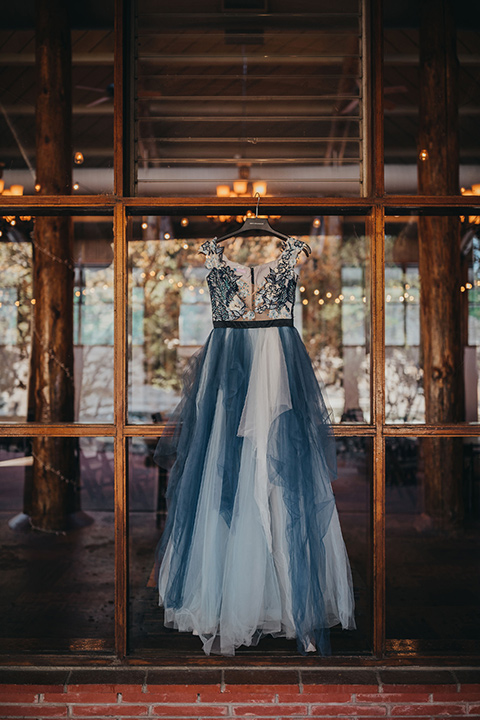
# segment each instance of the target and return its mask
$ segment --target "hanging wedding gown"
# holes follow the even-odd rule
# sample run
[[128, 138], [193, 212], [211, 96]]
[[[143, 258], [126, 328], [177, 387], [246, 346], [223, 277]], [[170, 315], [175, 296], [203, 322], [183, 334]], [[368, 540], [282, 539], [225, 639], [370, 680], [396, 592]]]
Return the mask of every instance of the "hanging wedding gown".
[[182, 400], [159, 441], [155, 454], [156, 463], [171, 468], [168, 487], [168, 519], [158, 550], [158, 588], [166, 626], [200, 636], [205, 652], [233, 655], [237, 647], [256, 644], [264, 634], [297, 639], [299, 651], [329, 654], [329, 628], [340, 623], [345, 630], [355, 628], [351, 573], [331, 485], [336, 476], [335, 442], [325, 403], [305, 347], [292, 321], [297, 275], [295, 264], [305, 243], [289, 237], [276, 260], [249, 268], [228, 260], [214, 240], [205, 242], [199, 250], [206, 256], [214, 326], [203, 348], [192, 358], [185, 374]]

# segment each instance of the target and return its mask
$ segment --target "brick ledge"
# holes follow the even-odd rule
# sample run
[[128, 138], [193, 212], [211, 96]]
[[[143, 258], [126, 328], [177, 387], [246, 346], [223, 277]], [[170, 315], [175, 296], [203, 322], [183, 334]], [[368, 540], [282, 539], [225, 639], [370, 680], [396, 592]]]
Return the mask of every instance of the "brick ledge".
[[247, 668], [229, 667], [194, 668], [186, 666], [175, 667], [117, 668], [97, 666], [52, 668], [38, 667], [0, 667], [0, 685], [55, 685], [64, 687], [86, 685], [138, 685], [145, 688], [151, 685], [219, 685], [223, 687], [233, 685], [296, 685], [301, 689], [310, 685], [354, 685], [375, 687], [380, 691], [386, 686], [408, 685], [447, 686], [454, 692], [462, 685], [480, 684], [480, 666], [416, 667], [394, 668], [380, 665], [375, 667], [357, 668], [334, 667], [324, 668], [299, 667], [278, 668], [252, 667]]

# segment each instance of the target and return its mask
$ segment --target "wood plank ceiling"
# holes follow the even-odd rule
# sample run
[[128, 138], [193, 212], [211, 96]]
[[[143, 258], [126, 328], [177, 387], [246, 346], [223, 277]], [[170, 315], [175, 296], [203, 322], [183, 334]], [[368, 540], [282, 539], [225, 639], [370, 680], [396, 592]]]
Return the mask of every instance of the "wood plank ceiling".
[[[268, 4], [242, 1], [203, 0], [200, 5], [192, 0], [138, 0], [136, 109], [138, 190], [142, 195], [214, 195], [218, 184], [231, 184], [241, 176], [267, 181], [269, 194], [298, 196], [361, 195], [365, 103], [362, 88], [362, 19], [358, 0], [327, 0], [319, 4], [301, 0], [293, 7], [284, 0], [269, 0]], [[73, 12], [73, 116], [74, 150], [84, 153], [82, 193], [108, 191], [113, 160], [113, 8], [110, 2], [98, 8], [91, 2], [84, 9]], [[35, 156], [35, 89], [33, 3], [29, 0], [19, 8], [9, 8], [0, 33], [0, 160], [4, 165], [6, 182], [23, 182], [27, 192], [33, 192]], [[418, 110], [418, 35], [415, 12], [407, 1], [385, 4], [385, 161], [397, 174], [408, 171], [409, 184], [416, 173]], [[459, 106], [461, 162], [473, 178], [480, 169], [480, 135], [476, 129], [480, 106], [480, 66], [478, 18], [460, 17], [458, 35], [460, 69]], [[401, 187], [402, 192], [415, 192], [415, 187]]]

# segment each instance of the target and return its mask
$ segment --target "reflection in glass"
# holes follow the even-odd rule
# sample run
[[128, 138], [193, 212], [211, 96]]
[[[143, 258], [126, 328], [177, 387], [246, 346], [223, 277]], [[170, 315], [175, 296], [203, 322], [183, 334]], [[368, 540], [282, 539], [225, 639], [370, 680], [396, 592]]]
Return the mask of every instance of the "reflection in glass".
[[334, 13], [307, 0], [297, 0], [294, 8], [272, 2], [266, 13], [262, 4], [222, 5], [199, 3], [193, 12], [189, 3], [179, 3], [174, 7], [164, 0], [139, 0], [137, 47], [138, 188], [140, 195], [254, 196], [257, 188], [261, 195], [310, 196], [361, 195], [363, 179], [362, 148], [364, 108], [362, 88], [362, 4], [355, 0], [337, 0]]
[[[204, 256], [197, 253], [200, 243], [220, 232], [211, 219], [195, 218], [183, 225], [180, 217], [150, 217], [142, 221], [132, 220], [129, 246], [130, 284], [129, 339], [130, 343], [129, 396], [129, 422], [160, 422], [169, 416], [179, 401], [184, 367], [189, 358], [203, 345], [212, 327], [210, 301], [205, 277]], [[320, 218], [285, 218], [276, 225], [283, 232], [305, 240], [313, 248], [309, 260], [302, 256], [294, 318], [313, 363], [319, 381], [323, 383], [335, 422], [368, 422], [370, 417], [369, 378], [369, 328], [368, 295], [369, 245], [362, 220], [327, 216]], [[225, 255], [236, 262], [253, 265], [275, 259], [281, 249], [277, 238], [240, 238], [226, 242]]]
[[[168, 482], [168, 472], [156, 466], [152, 460], [157, 438], [131, 438], [129, 449], [130, 624], [130, 643], [133, 652], [146, 649], [203, 654], [201, 641], [188, 633], [173, 632], [163, 626], [163, 609], [158, 607], [158, 595], [154, 575], [155, 550], [163, 529], [168, 509], [165, 498]], [[333, 486], [343, 534], [352, 569], [356, 609], [355, 613], [357, 630], [345, 632], [338, 628], [332, 630], [332, 653], [364, 652], [371, 649], [371, 576], [370, 523], [369, 519], [372, 458], [372, 444], [369, 438], [338, 438], [337, 446], [338, 477]], [[297, 654], [296, 642], [265, 637], [255, 649], [241, 648], [241, 653], [281, 650]]]
[[[111, 422], [113, 417], [113, 259], [111, 218], [73, 218], [73, 258], [57, 256], [48, 242], [54, 232], [62, 243], [63, 233], [69, 233], [70, 220], [44, 216], [40, 221], [18, 217], [14, 225], [3, 222], [0, 242], [0, 421], [16, 422], [34, 419], [35, 387], [35, 362], [44, 368], [43, 384], [55, 372], [64, 379], [65, 389], [60, 395], [52, 396], [51, 417], [44, 415], [42, 421]], [[47, 269], [50, 274], [48, 292], [55, 291], [55, 308], [45, 300], [43, 309], [48, 306], [52, 334], [59, 328], [54, 344], [42, 319], [44, 315], [38, 293], [43, 292], [41, 285]], [[59, 407], [65, 394], [70, 397], [67, 409]], [[60, 273], [66, 268], [72, 275], [67, 279]], [[35, 342], [38, 354], [32, 359], [32, 346]]]
[[386, 234], [385, 305], [386, 379], [386, 422], [425, 422], [434, 423], [477, 422], [479, 417], [480, 327], [478, 305], [480, 286], [480, 237], [475, 217], [453, 217], [425, 216], [421, 218], [387, 218]]
[[[71, 451], [69, 474], [65, 474], [57, 451], [65, 449], [65, 444], [56, 445], [57, 454], [46, 457], [37, 455], [33, 438], [4, 438], [0, 440], [0, 613], [0, 651], [9, 653], [90, 650], [109, 650], [113, 648], [114, 624], [114, 589], [113, 438], [50, 438], [51, 441], [66, 440]], [[51, 493], [57, 493], [58, 484], [65, 488], [65, 527], [62, 533], [39, 532], [31, 527], [32, 517], [27, 513], [34, 490], [34, 465], [40, 465], [50, 482]], [[43, 511], [48, 514], [49, 508], [47, 503]]]
[[[384, 135], [385, 157], [385, 187], [389, 194], [416, 194], [418, 190], [418, 161], [425, 167], [432, 158], [421, 159], [420, 149], [431, 153], [431, 148], [424, 148], [420, 141], [422, 109], [422, 97], [427, 94], [422, 82], [420, 62], [420, 7], [434, 8], [426, 3], [400, 5], [394, 0], [383, 0], [384, 26]], [[480, 139], [476, 131], [480, 100], [480, 65], [477, 58], [479, 34], [478, 17], [473, 14], [468, 3], [449, 3], [453, 11], [453, 18], [449, 23], [453, 28], [453, 43], [458, 61], [458, 77], [450, 91], [448, 101], [451, 105], [448, 112], [440, 113], [437, 108], [445, 106], [438, 96], [430, 110], [431, 121], [440, 129], [442, 117], [449, 118], [448, 142], [452, 143], [454, 134], [452, 122], [458, 123], [458, 140], [460, 161], [459, 172], [460, 186], [468, 189], [479, 181], [480, 157]], [[448, 42], [440, 28], [435, 26], [442, 13], [431, 12], [428, 21], [432, 35], [424, 43], [436, 42], [430, 49], [431, 62], [444, 60]], [[433, 148], [443, 153], [446, 144], [438, 143], [431, 137]], [[451, 166], [455, 161], [449, 145], [445, 163]], [[453, 191], [445, 189], [444, 194], [458, 194], [458, 189]], [[437, 90], [447, 82], [445, 77], [440, 80]], [[428, 189], [422, 188], [424, 194], [437, 194]], [[433, 78], [432, 64], [428, 70]], [[445, 172], [439, 180], [445, 182]], [[453, 76], [452, 67], [448, 75]]]
[[[71, 148], [68, 159], [72, 169], [72, 194], [88, 195], [113, 192], [113, 52], [114, 44], [112, 3], [72, 4], [70, 9], [72, 70], [69, 80], [71, 87]], [[0, 115], [1, 160], [0, 173], [5, 189], [21, 186], [25, 195], [32, 195], [40, 190], [36, 189], [36, 109], [38, 82], [35, 58], [35, 13], [32, 5], [17, 12], [12, 10], [2, 24], [0, 43], [3, 49], [0, 59], [0, 82], [2, 89], [2, 111]]]
[[[388, 438], [386, 442], [386, 542], [387, 638], [398, 640], [417, 640], [416, 645], [398, 643], [391, 648], [435, 649], [453, 651], [464, 649], [476, 651], [480, 640], [480, 561], [480, 442], [478, 438], [435, 438], [436, 443], [443, 445], [440, 453], [445, 456], [447, 452], [455, 457], [455, 467], [450, 468], [449, 486], [438, 487], [437, 467], [431, 461], [430, 438]], [[438, 506], [449, 503], [445, 511]], [[456, 514], [452, 514], [452, 505], [456, 506]]]

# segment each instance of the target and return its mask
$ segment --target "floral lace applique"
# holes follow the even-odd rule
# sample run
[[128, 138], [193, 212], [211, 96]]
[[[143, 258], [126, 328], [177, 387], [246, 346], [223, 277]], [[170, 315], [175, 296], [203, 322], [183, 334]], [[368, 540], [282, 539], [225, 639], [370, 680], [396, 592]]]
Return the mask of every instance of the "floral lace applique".
[[294, 269], [298, 256], [305, 246], [310, 250], [309, 246], [302, 241], [291, 238], [284, 242], [284, 248], [277, 264], [269, 272], [262, 287], [257, 292], [255, 302], [255, 310], [259, 313], [264, 313], [268, 311], [269, 317], [276, 319], [292, 317], [297, 278]]
[[254, 310], [249, 310], [244, 300], [251, 294], [251, 284], [236, 272], [223, 258], [223, 247], [210, 239], [201, 245], [199, 251], [206, 255], [205, 267], [210, 270], [207, 276], [212, 305], [213, 320], [255, 320], [256, 313], [265, 314], [271, 319], [292, 318], [297, 278], [294, 268], [299, 254], [304, 247], [311, 249], [302, 241], [291, 238], [283, 242], [283, 249], [276, 265], [270, 269], [261, 286], [256, 288]]
[[200, 246], [198, 253], [199, 252], [206, 255], [205, 266], [208, 269], [217, 268], [222, 266], [223, 262], [222, 256], [223, 254], [223, 246], [217, 245], [215, 241], [209, 239]]
[[231, 267], [227, 266], [223, 258], [223, 247], [219, 245], [213, 240], [208, 240], [200, 246], [199, 251], [206, 255], [205, 267], [210, 270], [207, 276], [207, 281], [209, 288], [212, 306], [213, 320], [230, 320], [240, 318], [246, 309], [246, 305], [241, 296], [245, 293], [239, 288], [237, 275]]

